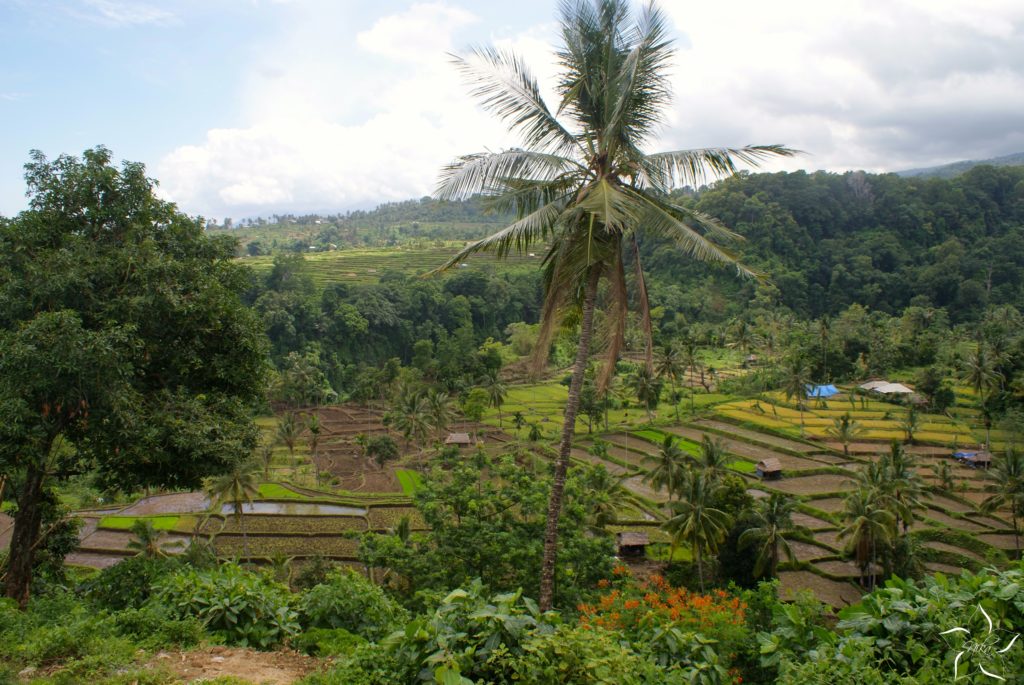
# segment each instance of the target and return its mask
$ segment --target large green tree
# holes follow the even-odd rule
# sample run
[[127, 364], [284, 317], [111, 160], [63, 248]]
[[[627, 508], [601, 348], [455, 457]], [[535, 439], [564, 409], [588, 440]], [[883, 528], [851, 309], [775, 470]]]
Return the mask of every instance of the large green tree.
[[110, 164], [110, 151], [96, 147], [79, 158], [65, 155], [51, 161], [35, 151], [26, 167], [29, 208], [13, 219], [0, 219], [0, 473], [9, 474], [16, 488], [17, 505], [5, 594], [24, 604], [29, 597], [33, 553], [40, 536], [41, 506], [46, 490], [69, 476], [92, 472], [100, 485], [129, 491], [142, 487], [193, 487], [253, 451], [257, 435], [249, 409], [263, 391], [265, 372], [264, 338], [255, 317], [237, 298], [249, 280], [243, 268], [234, 264], [234, 240], [206, 238], [201, 223], [179, 212], [173, 204], [158, 199], [141, 163]]
[[[769, 156], [792, 154], [782, 146], [753, 146], [735, 149], [682, 150], [651, 154], [643, 151], [658, 131], [671, 96], [667, 71], [674, 50], [663, 12], [649, 4], [634, 16], [626, 0], [574, 1], [562, 3], [558, 117], [544, 104], [537, 82], [519, 56], [492, 48], [479, 48], [457, 62], [485, 106], [522, 138], [520, 148], [462, 156], [444, 170], [437, 195], [444, 200], [482, 194], [495, 198], [498, 209], [512, 210], [517, 218], [511, 225], [461, 250], [447, 265], [454, 266], [476, 252], [489, 251], [501, 256], [545, 244], [544, 269], [545, 298], [535, 361], [545, 361], [551, 340], [567, 311], [579, 311], [580, 332], [549, 503], [539, 601], [543, 609], [551, 608], [560, 510], [579, 400], [589, 356], [600, 280], [607, 279], [607, 359], [599, 386], [607, 384], [622, 346], [628, 301], [626, 263], [632, 264], [643, 329], [649, 342], [651, 325], [639, 248], [640, 233], [666, 238], [695, 259], [735, 264], [735, 258], [715, 240], [735, 236], [716, 220], [669, 199], [669, 192], [678, 185], [700, 185], [709, 175], [733, 173], [737, 162], [755, 163]], [[651, 344], [647, 345], [646, 367], [652, 368]]]

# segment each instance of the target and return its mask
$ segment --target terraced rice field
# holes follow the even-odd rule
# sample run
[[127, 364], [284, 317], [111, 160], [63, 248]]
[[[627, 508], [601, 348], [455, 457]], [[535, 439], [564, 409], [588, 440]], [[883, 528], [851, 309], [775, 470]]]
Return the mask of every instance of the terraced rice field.
[[[885, 434], [901, 419], [888, 404], [858, 398], [853, 409], [868, 428], [845, 456], [839, 443], [822, 438], [833, 417], [844, 414], [850, 403], [837, 400], [804, 412], [805, 435], [801, 435], [799, 412], [772, 392], [758, 400], [737, 400], [723, 396], [701, 395], [707, 415], [673, 424], [673, 408], [660, 406], [655, 424], [649, 426], [646, 412], [633, 408], [610, 413], [611, 431], [603, 432], [603, 420], [589, 435], [585, 421], [577, 421], [577, 440], [571, 455], [576, 462], [604, 465], [621, 483], [627, 494], [619, 506], [620, 518], [613, 531], [641, 530], [654, 542], [669, 542], [659, 525], [668, 514], [667, 493], [652, 488], [646, 478], [667, 435], [685, 452], [696, 459], [703, 439], [719, 440], [730, 458], [729, 467], [749, 484], [748, 493], [759, 498], [778, 491], [798, 498], [799, 508], [793, 522], [810, 530], [813, 539], [792, 543], [799, 563], [782, 567], [782, 594], [809, 588], [826, 601], [840, 606], [860, 598], [859, 567], [841, 555], [848, 541], [840, 538], [845, 495], [855, 471], [889, 448]], [[355, 564], [357, 536], [365, 531], [391, 531], [406, 518], [414, 531], [427, 527], [409, 497], [419, 487], [420, 477], [412, 459], [396, 468], [379, 469], [360, 456], [353, 437], [360, 432], [383, 431], [380, 411], [335, 406], [318, 410], [325, 429], [320, 446], [321, 469], [333, 479], [334, 489], [310, 485], [311, 474], [295, 483], [263, 483], [258, 506], [240, 522], [228, 513], [206, 515], [210, 504], [201, 492], [148, 497], [119, 511], [88, 514], [81, 549], [68, 561], [102, 568], [128, 555], [129, 528], [137, 517], [147, 517], [168, 533], [167, 541], [181, 546], [194, 530], [212, 538], [220, 554], [266, 559], [279, 554], [307, 558], [318, 554]], [[932, 494], [911, 531], [922, 537], [928, 568], [945, 572], [1004, 558], [1017, 547], [1004, 513], [981, 514], [983, 473], [954, 465], [953, 479], [967, 489], [945, 494]], [[506, 432], [498, 434], [496, 411], [483, 419], [492, 432], [487, 445], [499, 451], [512, 440], [525, 438], [525, 427], [517, 436], [507, 420], [517, 411], [551, 437], [557, 432], [567, 392], [564, 385], [549, 383], [511, 386], [503, 410]], [[949, 458], [945, 438], [974, 430], [978, 416], [966, 410], [937, 420], [930, 417], [921, 424], [937, 441], [908, 447], [918, 457], [920, 473], [931, 483], [936, 479], [928, 466]], [[762, 481], [752, 472], [755, 462], [777, 458], [784, 469], [781, 480]], [[279, 455], [274, 474], [295, 474], [295, 466]], [[0, 514], [0, 542], [10, 532]], [[299, 462], [309, 456], [300, 448]], [[594, 448], [600, 439], [604, 450]]]
[[[462, 247], [463, 243], [452, 243], [439, 247], [417, 247], [357, 248], [305, 254], [305, 270], [319, 289], [340, 283], [370, 284], [378, 282], [383, 273], [398, 272], [412, 276], [426, 273], [443, 265]], [[525, 268], [537, 268], [541, 259], [513, 253], [501, 261], [489, 254], [475, 255], [465, 261], [467, 269], [482, 268], [506, 271]], [[237, 260], [251, 268], [258, 274], [268, 274], [273, 265], [273, 256], [247, 256]], [[534, 254], [543, 254], [543, 248], [539, 247]]]

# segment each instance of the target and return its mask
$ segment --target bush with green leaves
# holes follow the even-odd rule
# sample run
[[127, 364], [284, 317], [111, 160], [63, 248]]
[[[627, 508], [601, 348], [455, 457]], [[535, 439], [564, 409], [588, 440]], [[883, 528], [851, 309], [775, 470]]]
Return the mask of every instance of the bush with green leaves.
[[97, 613], [93, 607], [67, 592], [52, 590], [48, 594], [35, 597], [29, 603], [25, 611], [19, 611], [11, 600], [0, 599], [0, 663], [11, 665], [18, 670], [28, 667], [52, 671], [52, 682], [79, 683], [110, 672], [131, 662], [138, 648], [132, 642], [119, 634], [116, 626], [105, 612]]
[[476, 682], [502, 682], [507, 660], [521, 654], [525, 643], [534, 636], [552, 632], [558, 619], [556, 614], [542, 614], [532, 600], [517, 592], [488, 597], [480, 581], [476, 580], [467, 587], [453, 590], [431, 614], [416, 617], [400, 630], [377, 643], [358, 650], [349, 658], [341, 660], [334, 670], [316, 683], [326, 685], [357, 683], [365, 685], [381, 685], [397, 683], [438, 682], [459, 685]]
[[1009, 644], [1013, 636], [1024, 631], [1024, 563], [1005, 571], [989, 569], [976, 574], [964, 570], [958, 578], [938, 574], [916, 582], [893, 578], [852, 606], [842, 609], [835, 630], [826, 630], [808, 607], [799, 612], [794, 605], [780, 605], [775, 612], [781, 619], [770, 632], [758, 635], [764, 660], [779, 664], [780, 677], [791, 677], [793, 682], [868, 683], [952, 683], [955, 674], [979, 673], [982, 666], [995, 673], [1024, 673], [1024, 651], [1018, 643], [1000, 654], [996, 650]]
[[89, 597], [105, 608], [113, 610], [142, 607], [149, 598], [157, 582], [179, 568], [179, 561], [173, 557], [165, 557], [161, 558], [139, 555], [124, 560], [104, 570], [81, 586]]
[[292, 639], [291, 646], [297, 650], [313, 656], [334, 657], [352, 654], [355, 650], [363, 645], [367, 644], [367, 640], [342, 628], [311, 628], [305, 630]]
[[180, 618], [194, 617], [202, 621], [207, 630], [230, 644], [266, 649], [275, 646], [299, 631], [298, 615], [291, 605], [292, 598], [287, 588], [264, 574], [246, 571], [234, 563], [226, 563], [216, 568], [200, 570], [185, 568], [158, 583], [156, 595], [150, 600], [166, 605], [173, 616]]
[[408, 620], [408, 614], [403, 608], [385, 594], [380, 587], [351, 569], [339, 569], [330, 573], [323, 583], [315, 586], [304, 593], [297, 604], [303, 627], [331, 629], [341, 628], [370, 640], [376, 640], [389, 634]]
[[692, 680], [682, 670], [666, 670], [650, 659], [635, 652], [612, 632], [562, 625], [554, 632], [534, 636], [523, 645], [521, 653], [494, 661], [501, 666], [500, 683], [529, 683], [533, 685], [671, 685], [696, 682], [702, 682], [698, 679]]

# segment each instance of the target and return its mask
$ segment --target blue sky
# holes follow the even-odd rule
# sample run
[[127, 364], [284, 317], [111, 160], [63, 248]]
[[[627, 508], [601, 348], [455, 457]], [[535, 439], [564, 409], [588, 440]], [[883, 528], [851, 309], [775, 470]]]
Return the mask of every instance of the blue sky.
[[[458, 154], [511, 145], [515, 141], [474, 104], [445, 55], [478, 43], [493, 43], [523, 52], [543, 84], [550, 84], [555, 68], [549, 47], [557, 39], [556, 2], [533, 0], [515, 2], [311, 0], [145, 0], [0, 0], [0, 214], [11, 215], [24, 207], [21, 167], [34, 147], [53, 157], [103, 143], [119, 158], [144, 161], [166, 195], [187, 211], [217, 218], [351, 209], [430, 193], [440, 166]], [[674, 73], [676, 101], [657, 146], [663, 148], [782, 142], [810, 153], [783, 168], [889, 170], [1024, 151], [1024, 4], [1016, 0], [852, 0], [842, 3], [785, 0], [769, 3], [722, 0], [713, 4], [673, 0], [660, 3], [676, 26], [679, 50]]]

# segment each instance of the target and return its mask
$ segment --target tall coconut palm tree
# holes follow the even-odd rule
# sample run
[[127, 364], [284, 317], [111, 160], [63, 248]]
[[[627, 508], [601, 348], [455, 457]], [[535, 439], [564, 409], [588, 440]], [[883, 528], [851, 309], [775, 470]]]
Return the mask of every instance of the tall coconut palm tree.
[[[535, 364], [542, 364], [564, 314], [571, 309], [579, 311], [580, 332], [550, 499], [541, 576], [540, 608], [551, 608], [559, 517], [581, 386], [590, 354], [594, 311], [600, 279], [608, 278], [607, 358], [598, 387], [606, 386], [623, 343], [628, 298], [625, 265], [630, 262], [636, 267], [635, 284], [645, 338], [650, 341], [651, 324], [639, 248], [639, 233], [667, 238], [696, 259], [736, 265], [735, 258], [719, 241], [736, 237], [714, 218], [671, 202], [668, 192], [678, 185], [700, 186], [709, 176], [732, 174], [740, 163], [756, 164], [767, 158], [792, 155], [793, 151], [777, 145], [646, 153], [644, 149], [658, 129], [670, 97], [667, 69], [674, 51], [665, 15], [650, 4], [634, 16], [627, 0], [573, 1], [562, 3], [558, 115], [543, 102], [537, 82], [519, 56], [493, 48], [478, 48], [456, 62], [485, 106], [521, 137], [522, 146], [508, 150], [464, 155], [444, 169], [436, 196], [453, 200], [479, 194], [494, 197], [496, 207], [513, 211], [517, 218], [511, 225], [461, 250], [443, 268], [451, 268], [477, 252], [490, 251], [502, 258], [514, 250], [526, 253], [538, 243], [548, 246], [543, 262], [545, 293]], [[652, 367], [651, 345], [646, 345], [646, 367]]]
[[863, 427], [857, 420], [853, 418], [848, 411], [842, 416], [833, 419], [833, 425], [827, 429], [827, 434], [842, 444], [845, 456], [849, 456], [849, 444], [855, 440], [863, 433]]
[[674, 515], [661, 526], [672, 536], [672, 556], [676, 546], [681, 543], [687, 545], [692, 549], [697, 567], [701, 591], [705, 591], [702, 564], [705, 553], [714, 554], [725, 535], [732, 518], [725, 512], [711, 506], [712, 498], [718, 485], [715, 480], [704, 473], [696, 470], [689, 470], [681, 485], [679, 500], [671, 505]]
[[439, 441], [448, 428], [454, 416], [453, 403], [448, 393], [431, 388], [426, 395], [429, 417], [429, 424], [434, 428], [436, 437]]
[[990, 513], [999, 508], [1009, 508], [1011, 515], [1017, 554], [1020, 555], [1020, 541], [1019, 520], [1024, 513], [1024, 453], [1009, 449], [1004, 455], [995, 459], [986, 474], [991, 483], [984, 489], [991, 494], [982, 503], [982, 510]]
[[677, 423], [680, 419], [679, 412], [679, 397], [677, 385], [682, 369], [679, 350], [674, 343], [670, 342], [661, 347], [657, 361], [655, 371], [659, 379], [668, 379], [671, 384], [673, 406]]
[[305, 425], [305, 429], [309, 433], [308, 444], [313, 465], [317, 487], [319, 487], [321, 478], [320, 473], [319, 456], [318, 451], [322, 430], [322, 426], [318, 414], [314, 411], [308, 415]]
[[220, 513], [225, 505], [230, 505], [243, 537], [243, 556], [249, 558], [249, 553], [243, 515], [244, 504], [251, 503], [259, 491], [259, 477], [260, 465], [254, 460], [237, 461], [229, 471], [219, 476], [208, 478], [205, 483], [205, 490], [210, 500], [211, 512]]
[[705, 434], [702, 439], [699, 457], [699, 462], [707, 476], [716, 481], [722, 478], [727, 472], [727, 465], [729, 462], [729, 458], [721, 438], [714, 438]]
[[923, 500], [926, 490], [925, 482], [916, 471], [916, 461], [913, 455], [908, 454], [900, 443], [893, 442], [889, 453], [878, 460], [884, 474], [886, 496], [890, 504], [890, 509], [896, 518], [896, 525], [902, 529], [905, 536], [915, 519], [916, 512], [926, 508]]
[[400, 432], [405, 440], [407, 449], [415, 442], [422, 450], [430, 432], [431, 424], [431, 410], [427, 399], [423, 394], [414, 392], [401, 395], [397, 404], [391, 412], [391, 425]]
[[[887, 544], [894, 538], [895, 518], [892, 512], [880, 505], [873, 493], [865, 489], [857, 489], [846, 497], [843, 515], [846, 525], [839, 532], [839, 539], [848, 539], [845, 549], [845, 553], [854, 553], [861, 572], [862, 585], [868, 576], [869, 567], [875, 562], [878, 546]], [[873, 586], [874, 572], [870, 585]]]
[[776, 577], [780, 558], [783, 554], [790, 562], [796, 562], [796, 556], [787, 539], [797, 533], [806, 532], [806, 529], [793, 525], [792, 514], [795, 510], [796, 502], [792, 497], [779, 493], [773, 493], [769, 498], [760, 500], [755, 505], [752, 511], [752, 526], [743, 532], [738, 539], [739, 548], [743, 549], [754, 546], [757, 552], [754, 570], [755, 577], [761, 577], [766, 571], [769, 578]]
[[649, 471], [645, 478], [653, 487], [666, 490], [671, 500], [677, 494], [685, 478], [689, 462], [688, 456], [678, 445], [676, 439], [671, 436], [665, 436], [656, 457], [646, 457], [656, 461], [655, 467]]
[[136, 551], [138, 555], [150, 558], [161, 558], [167, 555], [162, 543], [166, 531], [157, 530], [152, 521], [144, 519], [137, 519], [130, 529], [135, 538], [127, 543], [126, 548]]
[[496, 369], [491, 369], [481, 380], [480, 385], [486, 391], [489, 405], [497, 410], [499, 419], [499, 428], [503, 428], [503, 422], [501, 408], [507, 396], [507, 387], [501, 379], [499, 373]]
[[659, 378], [647, 367], [641, 365], [629, 379], [632, 388], [638, 400], [644, 407], [647, 413], [648, 421], [653, 421], [652, 411], [656, 408], [660, 399], [662, 388], [662, 384]]
[[289, 458], [293, 468], [295, 467], [294, 454], [295, 447], [305, 428], [299, 421], [295, 412], [289, 411], [278, 419], [277, 430], [277, 439], [286, 446], [289, 452]]
[[788, 402], [796, 397], [798, 409], [800, 413], [800, 422], [801, 436], [805, 434], [804, 417], [805, 402], [807, 395], [807, 391], [810, 384], [810, 373], [805, 362], [801, 359], [795, 357], [783, 368], [783, 390]]
[[992, 421], [991, 412], [988, 408], [988, 398], [995, 389], [1001, 385], [1003, 378], [998, 370], [996, 357], [983, 343], [979, 343], [966, 354], [961, 361], [961, 379], [969, 384], [978, 395], [986, 430], [986, 449], [990, 448], [990, 433]]

